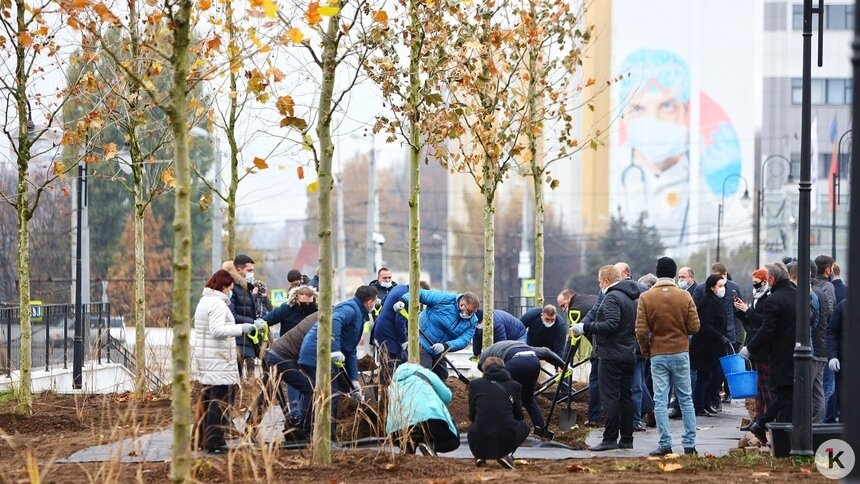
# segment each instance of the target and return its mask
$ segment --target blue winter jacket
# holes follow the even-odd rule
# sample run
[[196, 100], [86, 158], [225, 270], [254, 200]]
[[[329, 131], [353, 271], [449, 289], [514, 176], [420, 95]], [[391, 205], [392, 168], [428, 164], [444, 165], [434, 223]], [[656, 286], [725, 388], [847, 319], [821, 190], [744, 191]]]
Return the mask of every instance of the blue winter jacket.
[[446, 405], [452, 401], [452, 392], [433, 372], [415, 364], [405, 363], [398, 367], [393, 376], [393, 381], [388, 390], [388, 407], [386, 427], [386, 433], [390, 434], [432, 419], [436, 419], [445, 421], [453, 435], [460, 436]]
[[[526, 341], [526, 329], [523, 323], [517, 318], [504, 310], [497, 309], [493, 311], [493, 323], [494, 343], [504, 341]], [[473, 351], [473, 355], [477, 356], [481, 354], [483, 345], [482, 338], [483, 334], [482, 324], [479, 323], [476, 328], [472, 343]], [[482, 321], [483, 317], [482, 311], [480, 309], [476, 314], [478, 321]]]
[[371, 339], [381, 350], [385, 350], [390, 359], [398, 358], [405, 361], [406, 354], [402, 350], [402, 344], [406, 342], [408, 337], [407, 320], [404, 316], [394, 310], [393, 306], [403, 295], [408, 293], [409, 289], [408, 285], [397, 285], [390, 290], [375, 321], [371, 334]]
[[[419, 326], [429, 340], [423, 337], [418, 338], [423, 349], [432, 354], [431, 346], [436, 343], [444, 343], [450, 351], [457, 351], [466, 347], [473, 338], [478, 317], [473, 313], [467, 320], [460, 317], [458, 304], [461, 294], [439, 291], [433, 291], [421, 289], [419, 299], [421, 304], [425, 305], [425, 309], [419, 314]], [[408, 304], [410, 295], [406, 293], [400, 298]]]
[[534, 308], [523, 314], [520, 319], [527, 330], [527, 345], [535, 347], [545, 347], [559, 355], [563, 355], [568, 331], [567, 325], [558, 313], [555, 322], [551, 327], [547, 327], [543, 324], [541, 316], [543, 308]]
[[[332, 335], [331, 352], [341, 351], [344, 355], [346, 371], [351, 380], [358, 380], [357, 357], [357, 347], [362, 334], [364, 323], [367, 319], [368, 313], [361, 301], [355, 297], [334, 306], [332, 313]], [[315, 368], [318, 364], [316, 359], [318, 323], [315, 323], [304, 339], [299, 354], [298, 364]]]

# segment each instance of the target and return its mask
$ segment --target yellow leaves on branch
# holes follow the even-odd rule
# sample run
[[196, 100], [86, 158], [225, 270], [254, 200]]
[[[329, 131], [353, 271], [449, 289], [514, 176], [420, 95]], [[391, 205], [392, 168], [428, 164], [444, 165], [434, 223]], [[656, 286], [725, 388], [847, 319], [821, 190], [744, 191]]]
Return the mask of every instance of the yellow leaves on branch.
[[257, 157], [253, 158], [253, 163], [256, 168], [261, 170], [269, 168], [269, 167], [265, 160], [261, 158]]
[[61, 161], [54, 161], [53, 166], [53, 171], [56, 176], [61, 177], [62, 177], [65, 172], [66, 172], [66, 168], [65, 164]]
[[320, 182], [316, 181], [311, 183], [307, 186], [307, 189], [308, 193], [312, 194], [316, 193], [319, 189], [319, 183]]
[[288, 30], [287, 34], [290, 40], [294, 44], [300, 44], [304, 37], [303, 33], [300, 29], [296, 28], [292, 28]]
[[277, 3], [273, 0], [263, 0], [263, 8], [266, 18], [275, 18], [277, 14]]
[[109, 143], [104, 146], [103, 151], [104, 159], [107, 161], [112, 159], [116, 157], [117, 153], [117, 145], [114, 143]]

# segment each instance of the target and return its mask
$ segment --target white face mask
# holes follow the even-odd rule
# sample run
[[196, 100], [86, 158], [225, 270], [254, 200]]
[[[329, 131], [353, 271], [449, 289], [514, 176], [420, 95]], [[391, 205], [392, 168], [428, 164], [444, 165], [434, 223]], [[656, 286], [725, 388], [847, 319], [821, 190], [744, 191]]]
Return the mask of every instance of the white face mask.
[[644, 118], [630, 121], [627, 125], [630, 146], [640, 153], [648, 162], [659, 163], [666, 159], [683, 153], [687, 150], [689, 130], [687, 126], [671, 122], [659, 120], [652, 118]]
[[469, 312], [461, 311], [460, 314], [459, 313], [461, 319], [469, 319], [471, 318], [471, 314], [467, 313]]
[[254, 273], [252, 272], [245, 274], [245, 279], [248, 284], [253, 284], [254, 280]]
[[678, 283], [678, 287], [682, 289], [687, 289], [689, 286], [690, 285], [688, 280], [679, 280]]
[[719, 298], [723, 298], [725, 296], [726, 292], [726, 290], [724, 286], [717, 289], [716, 294]]
[[544, 326], [548, 328], [553, 326], [555, 324], [555, 320], [552, 320], [548, 321], [542, 318], [543, 319], [541, 319]]
[[379, 286], [383, 287], [384, 288], [389, 288], [392, 286], [392, 282], [390, 281], [379, 281]]

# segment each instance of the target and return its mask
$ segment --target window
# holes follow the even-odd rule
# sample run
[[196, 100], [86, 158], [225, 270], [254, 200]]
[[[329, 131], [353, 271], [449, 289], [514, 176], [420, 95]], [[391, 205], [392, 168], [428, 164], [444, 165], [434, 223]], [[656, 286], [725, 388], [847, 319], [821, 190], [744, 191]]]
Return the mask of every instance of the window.
[[[830, 30], [852, 30], [854, 22], [854, 5], [841, 4], [839, 5], [825, 5], [825, 29]], [[799, 31], [803, 29], [803, 4], [796, 4], [792, 6], [792, 28]], [[813, 32], [817, 27], [817, 15], [813, 14], [812, 23]]]
[[[816, 105], [847, 105], [851, 104], [852, 96], [852, 79], [818, 79], [812, 79], [811, 86], [811, 104]], [[802, 79], [797, 78], [793, 78], [791, 82], [791, 101], [793, 105], [800, 105], [802, 102]]]

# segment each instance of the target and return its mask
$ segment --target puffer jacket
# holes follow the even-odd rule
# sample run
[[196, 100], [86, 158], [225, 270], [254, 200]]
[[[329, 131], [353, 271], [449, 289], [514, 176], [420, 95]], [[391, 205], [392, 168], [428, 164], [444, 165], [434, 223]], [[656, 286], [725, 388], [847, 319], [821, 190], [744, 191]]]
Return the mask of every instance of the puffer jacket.
[[279, 335], [283, 336], [292, 329], [307, 316], [318, 311], [318, 306], [316, 302], [304, 303], [299, 303], [295, 291], [291, 290], [288, 297], [288, 300], [272, 311], [271, 311], [262, 318], [266, 320], [270, 327], [276, 324], [280, 325]]
[[635, 362], [638, 344], [635, 335], [635, 326], [637, 310], [637, 301], [640, 294], [640, 290], [636, 282], [631, 280], [623, 280], [607, 289], [606, 294], [597, 311], [594, 320], [584, 323], [584, 331], [586, 336], [593, 341], [594, 349], [592, 353], [600, 359]]
[[236, 347], [234, 337], [242, 335], [242, 326], [236, 324], [233, 316], [228, 306], [228, 298], [224, 293], [205, 287], [194, 314], [194, 332], [195, 342], [192, 348], [192, 380], [205, 385], [238, 385], [240, 381], [236, 359]]
[[415, 364], [405, 363], [397, 367], [392, 382], [388, 389], [388, 409], [386, 425], [386, 433], [390, 434], [432, 419], [445, 421], [453, 435], [460, 436], [447, 407], [452, 399], [452, 392], [433, 372]]
[[[526, 338], [526, 326], [517, 318], [504, 310], [496, 309], [493, 312], [493, 339], [494, 343], [504, 341], [520, 341], [525, 342]], [[478, 324], [474, 334], [472, 343], [473, 355], [477, 356], [481, 354], [483, 347], [483, 332], [482, 325]], [[479, 309], [476, 315], [479, 322], [483, 319], [482, 311]]]
[[[368, 313], [364, 305], [356, 297], [338, 304], [332, 309], [332, 335], [331, 352], [342, 352], [345, 358], [344, 363], [347, 374], [351, 380], [358, 380], [357, 355], [357, 347], [362, 334], [364, 322], [368, 319]], [[317, 345], [318, 323], [315, 323], [304, 339], [299, 354], [298, 364], [311, 367], [317, 367]]]
[[[244, 277], [238, 273], [233, 265], [232, 261], [227, 261], [222, 265], [222, 269], [226, 270], [230, 273], [234, 280], [234, 285], [232, 293], [230, 297], [230, 307], [236, 324], [244, 324], [248, 323], [253, 324], [256, 318], [256, 314], [257, 306], [255, 297], [253, 293], [253, 287], [249, 287]], [[236, 343], [237, 351], [240, 351], [245, 358], [253, 358], [258, 356], [259, 346], [253, 344], [247, 336], [240, 333], [236, 338]]]
[[[419, 326], [429, 340], [423, 337], [418, 338], [423, 349], [433, 355], [431, 347], [436, 343], [444, 343], [450, 351], [457, 351], [466, 347], [472, 339], [478, 319], [475, 313], [466, 319], [460, 318], [458, 303], [461, 295], [442, 291], [432, 291], [421, 289], [419, 298], [421, 304], [425, 305], [425, 309], [419, 314]], [[410, 295], [406, 293], [401, 298], [408, 304]]]
[[393, 310], [393, 305], [400, 300], [401, 296], [409, 291], [409, 285], [399, 285], [392, 288], [383, 302], [381, 310], [374, 323], [371, 334], [371, 340], [382, 350], [384, 349], [389, 359], [395, 359], [406, 360], [406, 354], [402, 350], [402, 344], [406, 342], [408, 337], [408, 322], [404, 316]]

